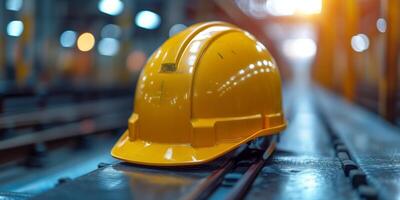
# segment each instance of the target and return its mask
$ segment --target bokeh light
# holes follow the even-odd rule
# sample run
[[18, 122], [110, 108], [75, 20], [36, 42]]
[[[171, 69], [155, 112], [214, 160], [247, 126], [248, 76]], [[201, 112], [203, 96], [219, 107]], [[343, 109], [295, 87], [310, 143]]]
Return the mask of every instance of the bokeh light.
[[297, 9], [296, 11], [301, 14], [306, 14], [308, 15], [321, 13], [322, 7], [322, 0], [298, 0], [296, 5]]
[[276, 16], [284, 16], [293, 15], [297, 13], [300, 14], [310, 15], [311, 14], [317, 14], [321, 12], [322, 6], [322, 1], [320, 0], [268, 0], [266, 3], [266, 9], [269, 14]]
[[282, 16], [303, 15], [310, 15], [317, 14], [321, 13], [322, 9], [322, 0], [266, 0], [262, 1], [258, 0], [236, 0], [236, 4], [237, 4], [239, 8], [247, 14], [255, 18], [265, 18], [268, 14], [274, 16]]
[[133, 72], [137, 72], [141, 70], [144, 66], [146, 62], [147, 56], [146, 58], [146, 54], [143, 51], [139, 50], [135, 50], [129, 54], [127, 58], [127, 67], [129, 71]]
[[13, 11], [17, 11], [21, 10], [23, 4], [23, 0], [7, 0], [5, 6], [7, 10]]
[[292, 15], [294, 14], [296, 9], [295, 4], [293, 4], [292, 0], [270, 0], [266, 2], [266, 9], [268, 13], [275, 16], [279, 16]]
[[7, 26], [7, 33], [9, 36], [18, 37], [22, 34], [24, 29], [24, 25], [22, 21], [16, 20], [9, 22]]
[[140, 11], [136, 16], [135, 18], [135, 22], [137, 26], [146, 29], [154, 29], [158, 28], [161, 22], [161, 19], [159, 15], [151, 11], [145, 10], [144, 11]]
[[84, 52], [88, 51], [92, 49], [95, 43], [95, 39], [93, 35], [90, 33], [86, 32], [86, 33], [81, 34], [78, 39], [77, 42], [78, 49]]
[[369, 47], [369, 38], [364, 34], [357, 34], [351, 38], [351, 46], [354, 51], [358, 52], [362, 52], [368, 49]]
[[120, 44], [118, 40], [113, 38], [104, 38], [100, 40], [98, 44], [98, 50], [101, 55], [108, 56], [112, 56], [118, 53]]
[[76, 37], [77, 35], [75, 31], [67, 30], [68, 31], [64, 31], [60, 36], [60, 42], [61, 46], [66, 47], [71, 47], [75, 44], [76, 40]]
[[105, 38], [109, 37], [112, 38], [116, 38], [120, 37], [122, 32], [120, 27], [118, 25], [112, 24], [108, 24], [104, 26], [101, 31], [101, 37]]
[[120, 0], [100, 0], [100, 2], [98, 4], [98, 9], [102, 12], [106, 14], [108, 14], [114, 16], [121, 14], [124, 8], [124, 5], [122, 1]]
[[306, 59], [315, 56], [317, 48], [316, 44], [314, 40], [309, 38], [297, 38], [295, 39], [288, 39], [283, 42], [283, 51], [285, 55], [291, 58], [300, 59]]
[[383, 33], [386, 32], [387, 24], [385, 19], [383, 18], [379, 18], [376, 23], [376, 28], [377, 26], [378, 31]]
[[176, 34], [180, 32], [186, 28], [187, 26], [183, 24], [176, 24], [172, 26], [171, 27], [169, 31], [169, 37], [171, 37]]

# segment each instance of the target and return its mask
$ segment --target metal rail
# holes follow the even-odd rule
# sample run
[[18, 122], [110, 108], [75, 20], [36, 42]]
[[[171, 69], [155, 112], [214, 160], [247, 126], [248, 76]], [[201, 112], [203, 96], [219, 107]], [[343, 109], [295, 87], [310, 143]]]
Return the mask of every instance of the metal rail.
[[192, 200], [196, 200], [205, 199], [211, 195], [220, 184], [222, 182], [225, 175], [227, 173], [234, 168], [236, 162], [235, 158], [237, 157], [245, 151], [248, 146], [246, 144], [237, 149], [232, 156], [230, 160], [229, 158], [222, 167], [214, 171], [202, 182], [196, 188], [196, 189], [186, 196], [181, 199]]
[[368, 182], [368, 177], [357, 163], [347, 145], [343, 142], [341, 138], [332, 125], [327, 114], [323, 112], [323, 107], [319, 101], [319, 109], [318, 114], [320, 118], [323, 125], [327, 131], [333, 144], [336, 154], [341, 163], [343, 171], [346, 177], [350, 178], [350, 183], [352, 184], [353, 188], [357, 190], [359, 195], [361, 199], [377, 200], [379, 197], [377, 190], [373, 184], [369, 180]]
[[[192, 192], [188, 195], [182, 198], [186, 200], [199, 200], [206, 199], [211, 196], [214, 191], [218, 188], [224, 179], [225, 175], [234, 170], [239, 162], [245, 161], [249, 158], [249, 154], [251, 154], [250, 158], [254, 158], [251, 153], [252, 149], [247, 144], [244, 148], [238, 149], [235, 153], [236, 155], [232, 157], [232, 159], [228, 160], [222, 168], [218, 169], [213, 172]], [[266, 162], [270, 157], [275, 149], [277, 140], [277, 136], [275, 135], [271, 137], [271, 139], [267, 147], [262, 147], [262, 148], [259, 154], [255, 154], [256, 158], [254, 162], [250, 165], [240, 179], [230, 191], [227, 195], [225, 199], [229, 200], [233, 200], [242, 199], [256, 178], [259, 173]]]
[[16, 127], [31, 126], [38, 124], [44, 124], [54, 122], [70, 122], [79, 120], [83, 118], [96, 116], [103, 113], [110, 112], [118, 110], [125, 108], [129, 106], [130, 98], [125, 97], [121, 98], [116, 98], [104, 100], [93, 102], [88, 102], [76, 105], [72, 105], [55, 108], [51, 108], [43, 110], [17, 114], [6, 116], [0, 117], [0, 129], [12, 128]]
[[38, 131], [14, 137], [0, 141], [0, 151], [15, 148], [46, 142], [63, 139], [74, 137], [82, 135], [86, 135], [101, 132], [118, 129], [126, 126], [126, 119], [128, 115], [124, 113], [122, 114], [112, 114], [99, 117], [95, 118], [87, 119], [81, 122], [77, 122], [59, 126], [41, 131]]
[[262, 156], [262, 157], [257, 160], [257, 162], [253, 163], [244, 174], [237, 184], [236, 184], [227, 196], [226, 200], [236, 200], [243, 199], [247, 191], [248, 191], [255, 180], [257, 176], [265, 164], [268, 159], [270, 158], [273, 153], [276, 146], [277, 141], [277, 137], [276, 135], [272, 136], [272, 137], [269, 145]]

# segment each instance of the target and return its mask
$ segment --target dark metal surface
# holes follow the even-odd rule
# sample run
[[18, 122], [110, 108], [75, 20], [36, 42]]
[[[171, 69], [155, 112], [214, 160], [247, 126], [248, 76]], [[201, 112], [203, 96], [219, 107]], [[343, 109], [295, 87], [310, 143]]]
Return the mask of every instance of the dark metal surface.
[[[399, 199], [399, 182], [400, 172], [399, 146], [400, 142], [398, 131], [373, 115], [343, 102], [328, 94], [318, 92], [317, 98], [313, 101], [311, 93], [306, 93], [299, 95], [294, 91], [290, 100], [292, 113], [288, 128], [281, 136], [275, 153], [271, 160], [264, 165], [255, 180], [246, 194], [245, 199], [357, 199], [364, 198], [373, 193], [372, 188], [365, 187], [365, 181], [371, 182], [371, 186], [378, 189], [380, 199]], [[120, 163], [103, 167], [88, 174], [66, 182], [48, 191], [38, 195], [33, 199], [78, 199], [83, 198], [94, 199], [180, 199], [197, 190], [212, 172], [221, 167], [227, 158], [209, 164], [196, 167], [150, 167]], [[223, 184], [212, 194], [211, 199], [225, 199], [235, 184]], [[327, 120], [322, 120], [319, 111], [323, 112]], [[331, 130], [341, 138], [335, 139], [332, 135]], [[325, 122], [329, 123], [333, 130], [327, 129]], [[316, 103], [323, 105], [320, 110]], [[231, 179], [236, 179], [233, 173]]]
[[[207, 165], [188, 167], [166, 167], [160, 168], [135, 165], [121, 163], [104, 167], [74, 181], [68, 182], [56, 188], [51, 191], [38, 196], [34, 199], [76, 199], [82, 196], [86, 196], [90, 198], [101, 199], [174, 199], [178, 198], [189, 199], [195, 195], [187, 195], [193, 193], [201, 195], [200, 199], [206, 198], [195, 190], [205, 183], [214, 183], [209, 181], [210, 177], [213, 181], [215, 173], [221, 170], [226, 172], [225, 167], [231, 165], [225, 162], [232, 156], [230, 155]], [[218, 177], [223, 177], [225, 173], [220, 173]], [[272, 155], [270, 149], [268, 149], [268, 155]], [[259, 156], [263, 157], [263, 152], [260, 152]], [[262, 167], [255, 163], [257, 168]], [[240, 151], [240, 155], [245, 154]], [[252, 175], [257, 175], [257, 171]], [[233, 192], [238, 191], [234, 188]], [[236, 152], [232, 152], [234, 156]], [[227, 171], [231, 168], [227, 167]], [[264, 160], [261, 165], [266, 161]], [[196, 196], [194, 199], [198, 199]], [[208, 189], [208, 187], [203, 188]]]
[[108, 134], [92, 136], [87, 138], [88, 145], [85, 148], [77, 146], [77, 143], [71, 143], [50, 151], [45, 154], [42, 158], [44, 162], [42, 167], [30, 167], [26, 166], [21, 163], [11, 163], [0, 167], [0, 191], [2, 191], [4, 195], [9, 194], [16, 194], [20, 193], [25, 194], [29, 194], [32, 196], [54, 188], [58, 184], [63, 182], [63, 180], [74, 179], [96, 169], [99, 162], [117, 162], [109, 154], [109, 150], [118, 138]]
[[115, 165], [106, 167], [95, 171], [89, 174], [79, 178], [75, 181], [68, 182], [56, 188], [51, 191], [38, 196], [33, 199], [38, 199], [42, 200], [47, 199], [79, 199], [82, 197], [93, 199], [175, 199], [186, 194], [198, 185], [216, 166], [212, 166], [195, 168], [171, 168], [159, 169], [133, 165], [123, 164], [117, 164]]
[[292, 102], [294, 103], [292, 120], [289, 121], [289, 127], [282, 135], [280, 142], [270, 164], [266, 165], [263, 169], [247, 195], [246, 199], [327, 199], [358, 199], [357, 195], [343, 173], [340, 162], [336, 157], [329, 136], [320, 121], [318, 117], [310, 96], [302, 95], [298, 98], [295, 98]]

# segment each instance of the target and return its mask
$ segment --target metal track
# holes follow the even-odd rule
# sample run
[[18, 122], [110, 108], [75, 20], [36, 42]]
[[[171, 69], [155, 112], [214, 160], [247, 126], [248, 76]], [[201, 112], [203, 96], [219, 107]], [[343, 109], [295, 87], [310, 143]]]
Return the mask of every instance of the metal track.
[[[214, 191], [219, 187], [224, 179], [225, 175], [232, 171], [236, 166], [239, 162], [246, 161], [246, 155], [248, 156], [253, 149], [246, 145], [244, 149], [238, 149], [235, 154], [238, 154], [228, 161], [226, 163], [222, 168], [218, 169], [213, 172], [192, 192], [188, 195], [182, 198], [186, 200], [199, 200], [206, 199], [211, 196]], [[269, 143], [267, 147], [260, 147], [263, 149], [256, 149], [260, 151], [260, 153], [256, 155], [255, 161], [250, 164], [240, 179], [229, 192], [226, 196], [225, 200], [233, 200], [242, 199], [254, 181], [266, 162], [271, 156], [275, 148], [277, 140], [277, 136], [275, 135], [270, 137]]]
[[118, 98], [92, 101], [78, 104], [74, 104], [42, 110], [9, 115], [5, 116], [0, 116], [0, 129], [14, 128], [18, 128], [27, 126], [31, 126], [39, 124], [48, 124], [53, 122], [64, 123], [72, 122], [80, 120], [86, 118], [91, 117], [95, 117], [107, 113], [111, 113], [122, 110], [126, 109], [126, 107], [130, 105], [131, 97], [120, 97]]
[[266, 149], [264, 153], [261, 158], [258, 159], [257, 162], [253, 163], [248, 169], [237, 184], [235, 185], [231, 191], [227, 196], [226, 200], [234, 200], [243, 199], [246, 193], [249, 189], [266, 162], [271, 156], [273, 153], [276, 146], [277, 141], [277, 137], [275, 134], [271, 139], [269, 146]]
[[371, 184], [371, 181], [368, 181], [368, 177], [357, 163], [348, 147], [342, 140], [339, 135], [332, 126], [325, 112], [324, 114], [321, 107], [318, 113], [323, 124], [331, 138], [336, 154], [341, 163], [343, 171], [346, 177], [350, 178], [350, 183], [352, 184], [353, 188], [357, 190], [359, 195], [361, 199], [365, 199], [374, 200], [379, 199], [378, 192], [375, 186]]
[[34, 144], [47, 142], [56, 140], [65, 139], [78, 136], [91, 134], [101, 132], [118, 129], [126, 126], [125, 119], [130, 115], [123, 113], [121, 114], [110, 114], [98, 117], [92, 118], [87, 119], [81, 122], [72, 123], [64, 125], [57, 126], [53, 128], [48, 129], [41, 131], [34, 132], [14, 137], [0, 141], [0, 151], [21, 147]]

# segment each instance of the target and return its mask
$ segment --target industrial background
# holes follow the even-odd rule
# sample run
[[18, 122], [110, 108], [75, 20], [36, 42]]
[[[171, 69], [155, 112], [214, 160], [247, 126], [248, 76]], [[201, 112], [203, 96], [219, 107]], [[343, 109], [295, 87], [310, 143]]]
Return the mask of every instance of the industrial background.
[[[0, 199], [154, 199], [241, 199], [400, 199], [400, 0], [168, 0], [0, 0]], [[266, 46], [276, 61], [282, 76], [284, 107], [289, 126], [282, 134], [275, 153], [251, 179], [244, 178], [251, 169], [242, 164], [220, 178], [217, 185], [208, 185], [211, 176], [218, 172], [219, 165], [171, 168], [130, 165], [110, 157], [110, 149], [127, 127], [127, 120], [133, 109], [133, 99], [137, 79], [148, 58], [164, 41], [191, 25], [206, 21], [225, 21], [248, 31]]]

